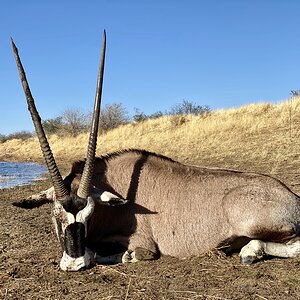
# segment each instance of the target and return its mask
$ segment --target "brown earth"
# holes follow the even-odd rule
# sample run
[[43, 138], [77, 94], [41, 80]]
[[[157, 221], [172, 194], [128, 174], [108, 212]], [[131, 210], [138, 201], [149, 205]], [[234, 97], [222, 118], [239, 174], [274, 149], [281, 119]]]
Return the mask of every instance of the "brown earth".
[[[23, 199], [34, 193], [50, 186], [49, 179], [33, 185], [6, 190], [0, 190], [0, 205], [1, 209], [0, 218], [0, 299], [149, 299], [280, 299], [300, 299], [300, 258], [292, 259], [282, 259], [276, 258], [264, 260], [249, 267], [241, 265], [237, 254], [227, 257], [220, 253], [214, 253], [182, 260], [170, 257], [163, 257], [156, 261], [144, 262], [133, 264], [106, 266], [99, 265], [84, 271], [73, 273], [67, 273], [59, 270], [60, 248], [53, 231], [51, 220], [51, 204], [46, 204], [38, 208], [27, 210], [12, 206], [13, 202]], [[296, 192], [300, 192], [296, 171], [292, 166], [287, 164], [283, 172], [275, 176], [283, 180]], [[243, 165], [243, 169], [253, 169], [253, 165]]]

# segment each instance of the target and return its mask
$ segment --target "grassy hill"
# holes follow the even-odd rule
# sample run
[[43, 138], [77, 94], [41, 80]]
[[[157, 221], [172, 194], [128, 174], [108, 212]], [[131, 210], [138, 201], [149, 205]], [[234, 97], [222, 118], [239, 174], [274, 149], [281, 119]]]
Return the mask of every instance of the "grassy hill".
[[[274, 104], [264, 103], [247, 105], [239, 108], [216, 111], [202, 117], [189, 115], [185, 116], [165, 116], [158, 119], [150, 120], [140, 123], [132, 123], [108, 132], [99, 137], [97, 155], [126, 148], [142, 148], [166, 155], [182, 162], [207, 166], [226, 167], [245, 170], [253, 170], [274, 175], [288, 173], [300, 174], [300, 97]], [[53, 135], [49, 139], [54, 155], [60, 164], [85, 157], [86, 148], [88, 137], [85, 133], [75, 137], [60, 137]], [[20, 140], [10, 140], [0, 144], [0, 160], [37, 161], [43, 161], [36, 137], [24, 141]]]

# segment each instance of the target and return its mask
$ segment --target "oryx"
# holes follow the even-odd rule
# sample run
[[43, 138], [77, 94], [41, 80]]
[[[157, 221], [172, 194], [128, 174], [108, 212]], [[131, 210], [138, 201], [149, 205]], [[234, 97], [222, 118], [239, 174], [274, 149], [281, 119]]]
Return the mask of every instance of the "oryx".
[[[13, 43], [13, 48], [23, 87], [39, 141], [54, 187], [39, 194], [38, 199], [45, 197], [53, 201], [53, 219], [57, 236], [62, 245], [63, 254], [60, 264], [62, 270], [75, 271], [91, 266], [95, 261], [130, 262], [154, 258], [162, 254], [183, 257], [200, 254], [212, 249], [219, 248], [227, 249], [240, 248], [241, 261], [245, 264], [250, 264], [266, 255], [285, 257], [293, 257], [300, 254], [299, 228], [300, 222], [300, 198], [282, 183], [274, 178], [264, 175], [227, 170], [203, 168], [184, 165], [169, 158], [142, 150], [125, 150], [95, 158], [96, 142], [97, 138], [104, 65], [106, 38], [104, 34], [94, 111], [86, 160], [75, 162], [69, 175], [62, 179], [52, 154], [30, 91], [17, 49]], [[107, 257], [101, 256], [101, 249], [108, 243], [124, 249], [121, 254]]]

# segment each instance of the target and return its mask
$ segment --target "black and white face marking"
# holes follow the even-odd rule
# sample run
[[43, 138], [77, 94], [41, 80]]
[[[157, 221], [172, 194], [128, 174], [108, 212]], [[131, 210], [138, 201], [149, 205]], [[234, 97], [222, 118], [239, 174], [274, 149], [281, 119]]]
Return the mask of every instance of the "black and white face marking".
[[76, 197], [71, 197], [64, 201], [60, 202], [56, 200], [54, 202], [53, 215], [53, 219], [57, 236], [63, 248], [63, 255], [60, 264], [60, 268], [65, 271], [77, 271], [88, 266], [93, 262], [94, 256], [92, 252], [84, 246], [87, 233], [87, 222], [93, 213], [95, 204], [91, 196], [87, 200]]
[[84, 255], [85, 251], [85, 227], [82, 223], [78, 222], [75, 221], [75, 222], [67, 226], [65, 230], [65, 237], [64, 244], [65, 252], [71, 257], [80, 257]]

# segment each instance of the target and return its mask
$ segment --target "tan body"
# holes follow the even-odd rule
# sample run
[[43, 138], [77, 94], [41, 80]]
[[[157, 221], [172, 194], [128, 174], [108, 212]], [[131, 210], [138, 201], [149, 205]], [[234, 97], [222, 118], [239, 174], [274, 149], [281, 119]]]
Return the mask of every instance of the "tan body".
[[[139, 247], [149, 250], [154, 253], [158, 251], [163, 254], [179, 257], [185, 257], [202, 253], [220, 247], [233, 246], [238, 237], [248, 237], [241, 242], [246, 243], [251, 239], [257, 239], [270, 242], [286, 242], [299, 234], [300, 210], [300, 202], [298, 196], [291, 192], [284, 184], [269, 176], [225, 170], [201, 168], [183, 165], [166, 158], [143, 151], [131, 150], [109, 155], [103, 158], [96, 158], [92, 185], [130, 201], [130, 203], [123, 206], [109, 207], [98, 204], [95, 198], [95, 210], [89, 221], [87, 238], [90, 244], [97, 248], [97, 244], [104, 241], [119, 242], [133, 251]], [[83, 166], [83, 162], [78, 162], [73, 165], [72, 172], [77, 173], [78, 180]], [[76, 189], [76, 179], [72, 187]]]

